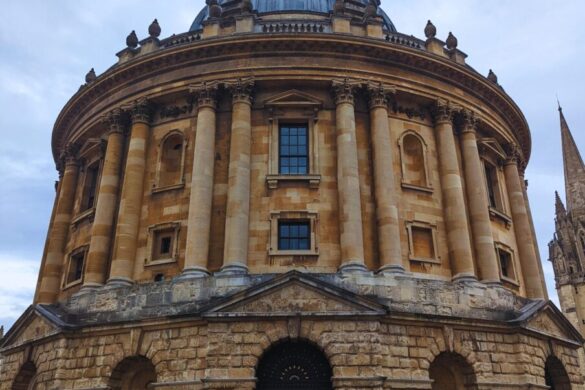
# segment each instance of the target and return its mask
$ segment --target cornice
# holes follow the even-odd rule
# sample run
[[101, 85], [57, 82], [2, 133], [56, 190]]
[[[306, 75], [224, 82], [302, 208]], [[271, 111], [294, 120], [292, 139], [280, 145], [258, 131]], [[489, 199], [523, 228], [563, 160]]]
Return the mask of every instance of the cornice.
[[[504, 119], [506, 123], [522, 146], [525, 161], [530, 157], [531, 141], [528, 125], [525, 118], [517, 105], [503, 90], [469, 67], [458, 64], [450, 60], [428, 52], [376, 39], [334, 34], [281, 34], [277, 36], [260, 33], [207, 39], [180, 46], [160, 50], [111, 68], [90, 84], [79, 90], [64, 107], [56, 121], [53, 133], [52, 144], [54, 156], [57, 156], [70, 132], [79, 126], [78, 120], [93, 104], [111, 93], [131, 86], [140, 81], [160, 74], [192, 65], [242, 57], [297, 53], [301, 55], [305, 53], [319, 53], [319, 57], [336, 56], [366, 61], [398, 66], [439, 80], [447, 84], [463, 89], [469, 94], [483, 101]], [[254, 72], [254, 68], [245, 68], [249, 72]]]

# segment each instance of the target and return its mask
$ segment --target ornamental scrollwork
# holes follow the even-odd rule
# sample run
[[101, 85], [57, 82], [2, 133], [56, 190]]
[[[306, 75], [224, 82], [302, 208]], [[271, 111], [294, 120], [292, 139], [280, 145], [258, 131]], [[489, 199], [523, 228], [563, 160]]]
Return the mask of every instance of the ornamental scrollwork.
[[[193, 100], [196, 100], [198, 108], [207, 107], [216, 108], [217, 100], [218, 82], [203, 82], [203, 83], [189, 87], [189, 92], [193, 95]], [[162, 118], [162, 112], [161, 115]]]
[[391, 96], [395, 95], [396, 91], [394, 87], [387, 86], [381, 83], [376, 84], [374, 83], [369, 83], [366, 87], [368, 97], [368, 101], [370, 109], [376, 108], [378, 107], [387, 108], [389, 100]]

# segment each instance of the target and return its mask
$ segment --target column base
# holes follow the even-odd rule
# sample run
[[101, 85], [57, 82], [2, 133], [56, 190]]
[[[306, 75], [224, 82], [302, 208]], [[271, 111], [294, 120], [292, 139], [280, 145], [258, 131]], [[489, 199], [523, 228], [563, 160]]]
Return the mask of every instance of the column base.
[[406, 273], [405, 268], [401, 265], [396, 265], [392, 264], [388, 265], [384, 265], [375, 273], [385, 275], [400, 274], [404, 274]]
[[177, 278], [178, 280], [191, 279], [196, 279], [209, 277], [212, 274], [204, 267], [197, 266], [193, 266], [191, 267], [185, 268], [182, 272]]
[[222, 276], [224, 275], [228, 276], [233, 275], [243, 275], [248, 274], [248, 268], [246, 264], [239, 262], [231, 262], [221, 267], [220, 271], [218, 272], [218, 276]]
[[460, 273], [452, 277], [452, 282], [457, 283], [478, 282], [477, 277], [472, 273]]
[[105, 288], [114, 288], [129, 287], [133, 285], [134, 281], [128, 278], [122, 277], [113, 277], [115, 278], [110, 278], [107, 282], [105, 286]]
[[369, 270], [362, 261], [358, 260], [354, 260], [346, 262], [339, 267], [338, 272], [342, 273], [343, 274], [368, 274], [372, 272]]
[[81, 288], [74, 296], [78, 296], [93, 292], [94, 291], [103, 287], [104, 287], [104, 284], [98, 283], [85, 283]]
[[480, 281], [481, 283], [487, 285], [487, 286], [500, 287], [503, 285], [501, 281], [502, 280], [498, 280], [486, 279]]

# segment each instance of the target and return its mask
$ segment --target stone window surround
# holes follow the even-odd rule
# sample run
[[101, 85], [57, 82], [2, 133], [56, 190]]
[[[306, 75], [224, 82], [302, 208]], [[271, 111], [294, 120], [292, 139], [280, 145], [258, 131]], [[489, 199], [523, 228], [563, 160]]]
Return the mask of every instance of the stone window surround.
[[[84, 279], [85, 269], [87, 262], [87, 255], [89, 250], [89, 246], [88, 244], [76, 248], [70, 252], [67, 256], [67, 262], [62, 277], [62, 290], [66, 290], [75, 286], [82, 284]], [[72, 262], [73, 257], [80, 254], [83, 254], [83, 265], [81, 275], [81, 277], [67, 284], [67, 276], [69, 272]]]
[[[318, 131], [316, 131], [316, 125], [318, 114], [318, 108], [309, 111], [305, 108], [286, 108], [270, 109], [270, 116], [268, 120], [269, 136], [269, 150], [268, 173], [266, 178], [267, 184], [270, 189], [276, 189], [281, 182], [307, 182], [310, 188], [318, 188], [320, 183], [321, 178], [319, 164]], [[281, 126], [288, 123], [306, 124], [308, 132], [308, 142], [309, 172], [305, 175], [284, 175], [279, 173], [279, 135]]]
[[[166, 223], [162, 223], [149, 226], [148, 229], [146, 251], [146, 257], [144, 260], [144, 267], [175, 263], [178, 261], [179, 253], [179, 234], [181, 226], [180, 222], [168, 222]], [[163, 232], [166, 231], [171, 231], [173, 235], [173, 240], [171, 246], [171, 256], [168, 258], [153, 260], [153, 251], [155, 243], [155, 239], [156, 233]]]
[[[500, 274], [501, 280], [507, 283], [511, 284], [516, 287], [519, 287], [520, 285], [518, 281], [518, 277], [516, 261], [516, 257], [512, 248], [505, 244], [501, 242], [494, 242], [494, 245], [496, 253], [496, 257], [498, 261], [498, 267]], [[510, 259], [514, 278], [506, 277], [503, 274], [501, 267], [499, 253], [501, 251], [505, 251], [510, 255]]]
[[[319, 244], [318, 240], [319, 218], [317, 212], [307, 211], [300, 211], [287, 210], [283, 211], [274, 211], [270, 212], [270, 237], [268, 247], [268, 256], [319, 256]], [[310, 250], [278, 250], [278, 230], [279, 220], [308, 220], [310, 225]]]
[[[437, 232], [437, 225], [431, 223], [413, 220], [405, 222], [407, 231], [408, 238], [409, 254], [408, 252], [409, 260], [412, 261], [422, 263], [441, 264], [441, 259], [439, 255], [438, 241]], [[420, 258], [414, 256], [414, 243], [412, 231], [412, 227], [416, 227], [430, 230], [432, 234], [432, 242], [435, 258]]]
[[[184, 188], [185, 186], [185, 178], [184, 180], [185, 172], [185, 159], [189, 140], [183, 132], [177, 129], [173, 129], [165, 134], [158, 143], [157, 150], [157, 162], [154, 182], [151, 189], [152, 194]], [[174, 135], [180, 135], [183, 139], [180, 169], [179, 182], [175, 184], [159, 187], [163, 152], [163, 146], [168, 139]]]
[[[429, 170], [428, 165], [428, 147], [423, 137], [414, 130], [405, 130], [400, 136], [398, 140], [399, 154], [400, 158], [401, 176], [401, 185], [403, 189], [407, 189], [412, 190], [430, 193], [433, 193], [434, 189], [433, 188]], [[423, 161], [426, 181], [426, 185], [424, 186], [415, 185], [407, 182], [405, 179], [405, 175], [406, 169], [405, 164], [403, 142], [404, 138], [408, 135], [412, 135], [416, 137], [421, 143], [423, 150]]]
[[490, 219], [499, 221], [505, 224], [506, 228], [510, 228], [512, 224], [512, 218], [510, 217], [507, 205], [507, 200], [505, 188], [504, 189], [505, 183], [503, 175], [503, 163], [506, 159], [506, 155], [498, 142], [492, 138], [485, 138], [478, 141], [478, 147], [483, 169], [483, 179], [486, 186], [486, 199], [489, 195], [487, 192], [487, 178], [485, 174], [486, 164], [489, 164], [493, 166], [497, 175], [498, 186], [497, 190], [499, 197], [501, 200], [501, 207], [495, 208], [489, 205], [489, 198], [488, 200], [488, 204]]
[[[83, 174], [82, 179], [78, 185], [79, 194], [76, 193], [75, 214], [70, 224], [75, 228], [82, 222], [86, 220], [92, 221], [94, 216], [99, 194], [103, 166], [104, 148], [105, 144], [99, 139], [89, 139], [79, 153], [79, 159], [81, 163], [80, 175]], [[88, 179], [88, 167], [98, 163], [96, 183], [95, 196], [93, 207], [83, 210], [81, 210], [86, 182]]]

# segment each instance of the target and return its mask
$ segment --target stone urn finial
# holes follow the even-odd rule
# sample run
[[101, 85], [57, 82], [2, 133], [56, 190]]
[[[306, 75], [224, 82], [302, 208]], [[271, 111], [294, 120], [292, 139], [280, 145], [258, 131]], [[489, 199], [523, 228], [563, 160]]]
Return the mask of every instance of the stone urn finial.
[[247, 14], [252, 12], [253, 10], [253, 5], [251, 0], [243, 0], [241, 5], [241, 9], [242, 13]]
[[138, 45], [139, 41], [135, 31], [133, 30], [128, 36], [126, 39], [126, 43], [128, 48], [136, 48]]
[[154, 19], [154, 20], [149, 27], [148, 31], [151, 38], [157, 38], [160, 36], [161, 32], [161, 28], [159, 24], [157, 19]]
[[456, 49], [458, 45], [458, 41], [456, 37], [451, 33], [453, 32], [449, 32], [448, 39], [447, 37], [446, 44], [448, 49], [451, 50]]
[[219, 4], [217, 0], [207, 0], [206, 2], [208, 6], [209, 12], [209, 17], [212, 18], [217, 18], [221, 17], [222, 13], [222, 8]]
[[336, 0], [333, 7], [333, 11], [335, 15], [343, 15], [345, 10], [345, 1], [343, 0]]
[[91, 83], [97, 79], [97, 77], [94, 68], [93, 68], [86, 74], [85, 79], [86, 83]]
[[496, 84], [498, 84], [498, 78], [496, 74], [494, 73], [492, 69], [490, 69], [487, 78], [488, 80]]
[[428, 20], [427, 24], [424, 30], [425, 35], [427, 39], [431, 39], [436, 37], [437, 31], [437, 30], [435, 26], [431, 21], [432, 20]]

